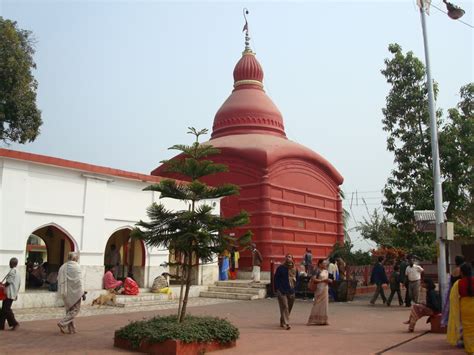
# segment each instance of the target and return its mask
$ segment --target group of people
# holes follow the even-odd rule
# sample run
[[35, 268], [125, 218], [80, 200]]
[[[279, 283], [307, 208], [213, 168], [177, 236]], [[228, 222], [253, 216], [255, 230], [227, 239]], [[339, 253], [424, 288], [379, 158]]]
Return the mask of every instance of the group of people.
[[[226, 250], [219, 256], [219, 281], [233, 280], [237, 279], [237, 275], [239, 266], [240, 252], [233, 246], [230, 251]], [[249, 249], [252, 255], [252, 280], [255, 282], [260, 282], [260, 268], [263, 258], [260, 252], [256, 247], [256, 244], [252, 243], [249, 247]]]
[[53, 270], [53, 269], [48, 262], [36, 263], [29, 260], [26, 265], [27, 275], [27, 286], [30, 288], [40, 288], [47, 285], [48, 290], [53, 292], [57, 292], [57, 282], [58, 272]]

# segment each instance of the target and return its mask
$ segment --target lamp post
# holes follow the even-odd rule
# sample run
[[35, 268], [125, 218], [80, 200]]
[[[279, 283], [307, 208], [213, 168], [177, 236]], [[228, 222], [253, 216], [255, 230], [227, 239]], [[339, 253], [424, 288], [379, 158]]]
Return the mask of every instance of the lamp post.
[[[436, 238], [438, 245], [437, 259], [438, 267], [438, 278], [441, 297], [444, 297], [447, 284], [446, 257], [445, 241], [442, 236], [442, 229], [444, 221], [444, 216], [442, 204], [442, 189], [440, 173], [439, 151], [438, 144], [438, 132], [435, 111], [434, 97], [430, 66], [428, 42], [424, 1], [420, 0], [420, 12], [423, 36], [427, 81], [428, 93], [428, 104], [430, 120], [431, 146], [432, 151], [433, 171], [434, 197], [436, 225]], [[462, 16], [464, 12], [459, 16], [455, 17], [450, 15], [452, 11], [448, 6], [453, 5], [445, 1], [448, 7], [448, 14], [451, 18], [456, 19]]]

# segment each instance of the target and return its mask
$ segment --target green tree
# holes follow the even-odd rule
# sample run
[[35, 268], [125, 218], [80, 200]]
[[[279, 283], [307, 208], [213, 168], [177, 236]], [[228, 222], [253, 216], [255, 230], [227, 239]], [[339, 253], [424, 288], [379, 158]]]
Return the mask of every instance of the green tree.
[[36, 105], [36, 96], [37, 82], [33, 76], [32, 69], [36, 69], [36, 65], [33, 59], [34, 52], [32, 32], [18, 28], [17, 23], [0, 17], [0, 140], [6, 143], [15, 142], [24, 143], [34, 141], [39, 133], [39, 127], [42, 125], [41, 114]]
[[[393, 246], [406, 248], [410, 252], [432, 257], [435, 233], [421, 233], [416, 231], [413, 212], [417, 210], [434, 210], [433, 182], [428, 105], [425, 66], [411, 51], [404, 54], [399, 44], [391, 44], [388, 48], [393, 57], [385, 59], [385, 68], [381, 71], [391, 88], [386, 98], [386, 106], [383, 110], [383, 129], [388, 133], [387, 142], [387, 150], [393, 153], [395, 165], [383, 190], [384, 198], [383, 205], [394, 229]], [[443, 122], [441, 109], [436, 112], [439, 130], [439, 142], [441, 171], [443, 183], [443, 200], [450, 202], [446, 217], [457, 222], [457, 230], [472, 235], [473, 149], [473, 118], [472, 108], [473, 88], [471, 83], [461, 88], [461, 101], [458, 105], [459, 109], [451, 109], [447, 118]], [[439, 89], [434, 82], [435, 98]]]
[[[199, 144], [199, 136], [208, 133], [207, 128], [199, 131], [190, 127], [188, 133], [196, 136], [193, 145], [174, 145], [170, 149], [182, 152], [177, 158], [163, 161], [166, 167], [167, 172], [174, 174], [190, 182], [181, 182], [171, 179], [164, 179], [160, 183], [149, 186], [145, 190], [160, 192], [160, 198], [169, 198], [186, 202], [189, 208], [183, 210], [173, 211], [168, 209], [162, 204], [153, 203], [147, 210], [149, 222], [139, 221], [133, 235], [145, 241], [148, 246], [163, 247], [180, 253], [185, 261], [175, 263], [181, 270], [182, 278], [178, 317], [180, 323], [184, 320], [192, 278], [192, 269], [202, 262], [212, 262], [216, 254], [220, 253], [238, 243], [242, 246], [248, 244], [251, 239], [251, 231], [246, 232], [239, 238], [232, 237], [224, 232], [233, 228], [245, 225], [249, 222], [248, 212], [243, 211], [232, 217], [224, 218], [212, 213], [213, 208], [208, 204], [210, 200], [237, 194], [239, 188], [235, 185], [227, 184], [211, 187], [199, 180], [211, 174], [227, 171], [227, 166], [215, 163], [206, 157], [221, 153], [218, 149], [207, 143]], [[183, 286], [185, 289], [183, 297]]]
[[364, 252], [360, 250], [352, 251], [354, 245], [349, 241], [345, 241], [343, 245], [339, 244], [340, 243], [335, 243], [331, 252], [330, 256], [336, 257], [339, 256], [349, 265], [369, 265], [371, 262], [371, 256], [369, 252]]
[[448, 119], [439, 134], [440, 156], [441, 156], [440, 163], [444, 180], [443, 185], [443, 199], [450, 202], [446, 211], [447, 219], [451, 221], [455, 222], [455, 233], [460, 236], [467, 237], [472, 237], [474, 234], [474, 202], [473, 202], [474, 190], [474, 82], [463, 86], [460, 90], [460, 97], [461, 99], [456, 108], [448, 109]]

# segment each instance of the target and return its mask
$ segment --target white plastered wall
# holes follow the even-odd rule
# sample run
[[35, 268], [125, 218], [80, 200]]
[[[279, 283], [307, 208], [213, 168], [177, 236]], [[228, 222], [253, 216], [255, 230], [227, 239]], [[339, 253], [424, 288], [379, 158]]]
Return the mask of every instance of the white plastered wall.
[[[80, 253], [80, 263], [83, 270], [86, 289], [98, 289], [102, 287], [103, 266], [105, 247], [109, 238], [115, 231], [125, 228], [132, 228], [140, 219], [147, 220], [146, 209], [152, 202], [158, 202], [159, 195], [150, 191], [141, 191], [151, 183], [141, 181], [97, 174], [66, 168], [39, 164], [33, 162], [0, 157], [0, 276], [6, 274], [10, 257], [19, 258], [19, 269], [22, 275], [22, 291], [24, 291], [25, 269], [25, 252], [27, 240], [30, 234], [42, 227], [52, 225], [58, 228], [70, 238], [74, 245], [74, 249]], [[169, 260], [168, 250], [145, 247], [145, 287], [150, 287], [155, 277], [166, 270], [161, 264]], [[186, 207], [182, 202], [167, 199], [160, 200], [169, 209], [181, 209]], [[215, 200], [215, 213], [219, 214], [220, 202]], [[215, 281], [208, 277], [200, 276], [200, 280]]]

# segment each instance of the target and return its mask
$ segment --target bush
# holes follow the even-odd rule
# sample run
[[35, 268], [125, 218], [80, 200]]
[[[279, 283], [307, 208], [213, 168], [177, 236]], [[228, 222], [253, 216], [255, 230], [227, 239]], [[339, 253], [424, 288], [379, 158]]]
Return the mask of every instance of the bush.
[[148, 320], [132, 322], [126, 326], [116, 331], [114, 336], [119, 338], [129, 340], [134, 348], [137, 348], [142, 341], [145, 340], [150, 343], [156, 343], [163, 342], [167, 340], [179, 340], [186, 343], [197, 342], [209, 342], [216, 341], [220, 343], [228, 343], [236, 340], [239, 336], [239, 330], [228, 321], [224, 319], [209, 317], [186, 316], [184, 322], [178, 323], [177, 315], [162, 317], [158, 316]]

